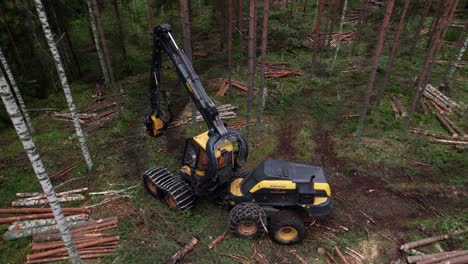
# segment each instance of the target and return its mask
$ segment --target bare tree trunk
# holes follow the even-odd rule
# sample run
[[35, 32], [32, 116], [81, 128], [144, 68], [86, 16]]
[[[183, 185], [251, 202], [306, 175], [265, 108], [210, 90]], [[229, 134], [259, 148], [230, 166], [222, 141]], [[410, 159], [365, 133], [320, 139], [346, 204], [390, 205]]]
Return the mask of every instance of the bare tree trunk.
[[120, 13], [118, 5], [118, 0], [113, 0], [112, 3], [112, 4], [116, 18], [118, 31], [119, 33], [119, 37], [121, 49], [122, 58], [124, 62], [126, 70], [127, 68], [127, 71], [129, 67], [128, 63], [126, 46], [125, 45], [125, 36], [123, 31], [121, 17], [120, 18]]
[[154, 18], [154, 0], [149, 0], [148, 4], [149, 20], [149, 31], [151, 35], [153, 33], [153, 29], [155, 25]]
[[227, 36], [228, 48], [228, 90], [232, 89], [231, 88], [232, 68], [232, 33], [233, 29], [232, 22], [232, 15], [233, 11], [232, 4], [232, 0], [228, 0], [228, 14], [227, 18], [228, 28]]
[[443, 47], [446, 36], [446, 35], [449, 30], [453, 20], [454, 14], [457, 8], [459, 0], [455, 0], [455, 1], [452, 7], [447, 21], [444, 25], [445, 25], [442, 30], [442, 31], [439, 44], [436, 49], [436, 54], [438, 54], [442, 47]]
[[92, 1], [94, 12], [96, 16], [97, 26], [102, 43], [104, 58], [105, 59], [112, 87], [115, 95], [115, 98], [117, 101], [118, 97], [119, 89], [118, 85], [116, 85], [115, 77], [113, 72], [111, 56], [108, 49], [103, 25], [102, 20], [100, 13], [99, 6], [97, 2], [97, 0], [92, 0]]
[[386, 31], [388, 26], [394, 5], [394, 0], [388, 0], [385, 15], [381, 26], [379, 32], [378, 41], [375, 54], [373, 58], [372, 63], [371, 71], [367, 85], [367, 91], [365, 97], [364, 105], [354, 137], [353, 147], [356, 148], [359, 146], [362, 132], [363, 128], [366, 118], [375, 81], [375, 78], [379, 63], [380, 56], [384, 45]]
[[[54, 190], [34, 143], [19, 109], [16, 103], [13, 95], [1, 71], [0, 72], [0, 95], [7, 111], [15, 128], [19, 138], [27, 154], [38, 180], [46, 195], [55, 218], [64, 243], [72, 263], [82, 263], [78, 252], [72, 240], [68, 226]], [[41, 10], [43, 11], [41, 4]]]
[[458, 64], [463, 57], [466, 49], [467, 49], [468, 43], [468, 37], [466, 37], [463, 43], [463, 45], [460, 49], [459, 51], [456, 59], [455, 62], [448, 66], [451, 67], [449, 72], [448, 79], [451, 79], [453, 74], [454, 73], [456, 68], [455, 65]]
[[331, 46], [333, 30], [334, 30], [334, 26], [336, 22], [336, 17], [339, 4], [340, 6], [341, 0], [335, 0], [332, 5], [332, 11], [330, 20], [329, 25], [330, 23], [330, 28], [328, 37], [327, 41], [326, 46]]
[[86, 144], [85, 139], [76, 110], [76, 109], [65, 72], [62, 63], [54, 38], [49, 25], [47, 19], [43, 5], [41, 0], [35, 0], [36, 7], [43, 29], [46, 38], [56, 66], [59, 77], [68, 105], [73, 121], [75, 128], [77, 137], [85, 160], [87, 164], [89, 170], [91, 170], [93, 166], [92, 159]]
[[248, 93], [247, 104], [246, 127], [246, 135], [247, 141], [249, 137], [250, 125], [250, 120], [252, 109], [252, 101], [254, 85], [255, 75], [256, 53], [256, 22], [255, 24], [256, 16], [256, 0], [249, 0], [249, 29], [248, 52], [248, 69], [249, 73], [248, 82]]
[[238, 12], [238, 24], [239, 42], [239, 47], [240, 61], [242, 61], [242, 56], [244, 52], [243, 41], [243, 1], [241, 0], [239, 0]]
[[396, 55], [399, 44], [400, 35], [403, 28], [406, 15], [410, 2], [410, 0], [405, 0], [404, 6], [401, 15], [399, 22], [393, 41], [391, 52], [389, 58], [387, 62], [385, 73], [382, 83], [381, 87], [379, 89], [376, 100], [378, 101], [381, 100], [384, 95], [385, 89], [388, 79], [391, 74], [392, 69], [394, 60]]
[[416, 106], [420, 96], [422, 88], [426, 85], [428, 77], [432, 68], [433, 63], [432, 62], [435, 54], [436, 48], [440, 39], [441, 29], [446, 20], [451, 7], [453, 3], [453, 0], [447, 0], [442, 17], [439, 23], [437, 24], [435, 32], [434, 32], [430, 47], [424, 63], [423, 68], [418, 78], [417, 83], [415, 87], [415, 92], [408, 115], [405, 121], [404, 126], [405, 131], [407, 131], [409, 127], [412, 120], [412, 117], [416, 109]]
[[341, 36], [343, 29], [344, 20], [347, 7], [347, 0], [344, 0], [344, 1], [341, 18], [340, 21], [340, 27], [338, 36], [337, 45], [335, 52], [335, 54], [330, 71], [333, 71], [334, 66], [336, 62], [337, 57], [339, 52], [341, 40]]
[[16, 82], [11, 71], [8, 63], [1, 49], [0, 50], [0, 62], [4, 69], [8, 79], [10, 83], [16, 98], [18, 101], [21, 112], [22, 113], [31, 134], [34, 134], [35, 132], [29, 113], [27, 109]]
[[429, 13], [432, 2], [432, 0], [426, 0], [424, 9], [421, 16], [421, 20], [420, 20], [416, 30], [415, 34], [413, 38], [413, 45], [410, 50], [410, 54], [412, 54], [417, 45], [418, 42], [421, 34], [421, 31], [424, 25], [424, 23], [428, 14]]
[[98, 55], [102, 71], [106, 86], [108, 87], [112, 87], [112, 86], [109, 74], [107, 67], [107, 65], [104, 58], [104, 54], [101, 48], [99, 37], [96, 24], [96, 20], [94, 12], [92, 5], [91, 0], [86, 0], [87, 6], [88, 8], [91, 25], [93, 37]]
[[[193, 53], [192, 48], [191, 27], [190, 8], [190, 4], [189, 0], [179, 0], [180, 6], [180, 15], [182, 27], [184, 42], [184, 51], [190, 62], [192, 62], [192, 57]], [[197, 111], [194, 103], [192, 101], [191, 104], [191, 122], [192, 126], [195, 126], [196, 122], [196, 115]]]
[[312, 65], [315, 65], [317, 53], [320, 46], [320, 38], [321, 20], [323, 11], [325, 3], [325, 1], [323, 0], [319, 0], [319, 5], [317, 10], [316, 19], [316, 23], [313, 35], [314, 40], [313, 44]]
[[263, 24], [262, 38], [261, 47], [261, 58], [262, 56], [260, 72], [259, 95], [257, 118], [257, 130], [261, 129], [262, 124], [262, 120], [263, 110], [264, 109], [267, 96], [267, 88], [265, 82], [265, 70], [266, 62], [268, 34], [269, 12], [269, 0], [264, 0]]

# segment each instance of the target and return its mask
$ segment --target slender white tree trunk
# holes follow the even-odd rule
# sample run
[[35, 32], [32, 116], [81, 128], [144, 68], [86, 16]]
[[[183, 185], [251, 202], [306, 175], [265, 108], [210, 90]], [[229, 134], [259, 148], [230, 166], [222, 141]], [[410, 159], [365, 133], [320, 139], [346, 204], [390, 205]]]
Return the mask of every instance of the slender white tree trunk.
[[0, 61], [4, 68], [11, 85], [14, 93], [17, 99], [22, 113], [28, 126], [30, 133], [33, 134], [35, 133], [34, 127], [33, 127], [31, 118], [30, 117], [18, 87], [9, 67], [9, 65], [1, 49], [0, 50]]
[[96, 24], [96, 20], [92, 5], [91, 0], [86, 0], [87, 5], [90, 18], [91, 26], [93, 35], [95, 42], [96, 48], [101, 66], [106, 85], [106, 87], [111, 87], [111, 83], [107, 66], [104, 59], [104, 55], [101, 46], [98, 33]]
[[13, 124], [27, 154], [33, 168], [47, 198], [57, 223], [57, 226], [60, 231], [62, 238], [72, 262], [73, 263], [82, 263], [78, 252], [74, 244], [70, 234], [68, 225], [66, 221], [59, 202], [58, 201], [57, 197], [41, 159], [41, 158], [37, 151], [34, 143], [19, 109], [16, 103], [13, 95], [1, 71], [0, 72], [0, 95]]
[[56, 67], [61, 83], [68, 105], [73, 121], [75, 127], [76, 133], [81, 149], [89, 170], [91, 170], [93, 166], [91, 156], [86, 145], [84, 134], [77, 114], [76, 109], [65, 72], [52, 32], [48, 22], [44, 8], [41, 0], [34, 0], [41, 24], [50, 49], [53, 56]]
[[347, 0], [345, 0], [344, 3], [342, 11], [342, 15], [341, 15], [339, 32], [338, 36], [337, 45], [335, 52], [334, 58], [331, 66], [330, 71], [333, 71], [334, 66], [336, 62], [337, 57], [339, 52], [341, 40], [341, 35], [343, 30], [343, 26], [344, 22], [345, 14], [347, 7]]
[[461, 47], [457, 57], [454, 63], [454, 64], [448, 66], [452, 68], [451, 69], [449, 73], [449, 79], [451, 78], [456, 68], [455, 65], [457, 65], [463, 57], [464, 55], [464, 53], [468, 45], [468, 37], [466, 37], [464, 41], [463, 46]]

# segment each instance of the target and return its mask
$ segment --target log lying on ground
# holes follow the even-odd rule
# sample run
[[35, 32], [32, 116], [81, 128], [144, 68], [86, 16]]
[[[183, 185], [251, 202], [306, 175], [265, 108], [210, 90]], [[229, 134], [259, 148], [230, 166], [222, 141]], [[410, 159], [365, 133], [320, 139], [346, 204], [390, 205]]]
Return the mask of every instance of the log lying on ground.
[[[0, 224], [8, 223], [12, 223], [18, 221], [32, 220], [39, 219], [43, 219], [52, 218], [54, 217], [53, 213], [47, 213], [43, 214], [38, 214], [26, 215], [16, 216], [12, 217], [0, 218]], [[64, 212], [64, 215], [67, 216], [76, 214], [77, 213], [71, 212]]]
[[[56, 223], [55, 218], [48, 218], [44, 219], [28, 220], [21, 221], [17, 221], [10, 225], [8, 229], [9, 231], [25, 229], [32, 228], [36, 228], [46, 226], [55, 225]], [[77, 215], [74, 215], [66, 216], [65, 219], [68, 222], [74, 222], [82, 220], [88, 220], [89, 216], [88, 214], [81, 214]]]
[[103, 110], [112, 106], [114, 106], [116, 105], [116, 101], [113, 99], [107, 99], [109, 100], [104, 100], [93, 104], [89, 106], [82, 110], [82, 112], [95, 112]]
[[[6, 240], [12, 240], [25, 237], [41, 234], [45, 234], [53, 232], [58, 232], [58, 229], [56, 225], [49, 225], [51, 226], [46, 226], [35, 228], [22, 229], [18, 230], [11, 231], [7, 231], [3, 234], [3, 238]], [[84, 222], [84, 220], [78, 220], [80, 221], [72, 222], [68, 222], [68, 226], [73, 226]]]
[[[456, 139], [450, 136], [441, 134], [433, 133], [426, 130], [417, 129], [415, 128], [411, 128], [409, 131], [412, 133], [417, 134], [424, 135], [435, 138], [439, 139], [450, 140], [456, 140]], [[464, 138], [460, 138], [459, 141], [468, 141], [468, 139]]]
[[[95, 240], [80, 244], [78, 244], [75, 246], [78, 250], [81, 249], [91, 247], [96, 245], [105, 244], [110, 242], [114, 242], [119, 241], [119, 236], [114, 236], [110, 237], [107, 237], [95, 239]], [[62, 253], [66, 253], [67, 251], [65, 247], [60, 247], [62, 248], [51, 249], [53, 250], [44, 251], [27, 255], [27, 260], [29, 261], [37, 259], [40, 259]]]
[[440, 235], [419, 240], [410, 242], [403, 244], [400, 248], [400, 250], [407, 250], [412, 249], [416, 247], [427, 245], [435, 242], [448, 239], [455, 236], [464, 235], [468, 230], [459, 230], [454, 232]]
[[63, 169], [52, 174], [49, 178], [51, 179], [55, 179], [60, 178], [64, 176], [77, 168], [83, 161], [79, 161], [81, 162], [78, 162], [66, 167]]
[[[17, 193], [16, 196], [22, 196], [26, 198], [23, 200], [32, 200], [43, 199], [47, 198], [45, 194], [43, 193], [34, 193], [35, 195], [27, 197], [28, 196], [23, 196], [28, 193]], [[71, 194], [73, 194], [85, 192], [89, 189], [86, 187], [84, 188], [76, 189], [68, 191], [57, 193], [57, 197], [62, 197]], [[29, 194], [31, 194], [30, 192]]]
[[[5, 209], [0, 209], [0, 214], [29, 214], [52, 213], [52, 209], [50, 208], [3, 208]], [[90, 210], [86, 208], [82, 208], [78, 207], [79, 208], [62, 208], [62, 212], [67, 213], [73, 214], [74, 213], [78, 214], [81, 213], [90, 213]]]
[[225, 237], [228, 233], [228, 231], [226, 231], [221, 234], [221, 235], [214, 239], [212, 241], [209, 245], [208, 247], [210, 250], [217, 246]]
[[334, 247], [334, 248], [337, 254], [340, 258], [344, 264], [349, 264], [349, 263], [346, 257], [345, 257], [337, 246]]
[[450, 125], [446, 120], [446, 119], [441, 113], [437, 112], [435, 112], [437, 118], [440, 122], [451, 134], [453, 138], [457, 138], [458, 136], [458, 134], [456, 132]]
[[[31, 245], [32, 252], [45, 251], [61, 247], [65, 247], [63, 241], [53, 241], [55, 242], [36, 243]], [[75, 245], [77, 245], [85, 243], [99, 239], [107, 237], [111, 237], [108, 235], [102, 235], [100, 236], [91, 236], [79, 238], [73, 238]]]
[[436, 139], [432, 139], [431, 142], [444, 144], [451, 145], [468, 145], [468, 141], [452, 140]]
[[[61, 240], [62, 238], [60, 234], [49, 234], [47, 235], [40, 235], [36, 236], [33, 238], [33, 242], [30, 244], [31, 246], [35, 244], [49, 242], [56, 242]], [[73, 239], [75, 239], [87, 237], [94, 237], [94, 238], [106, 236], [105, 235], [104, 233], [83, 233], [79, 232], [81, 233], [72, 233], [71, 235]]]
[[400, 98], [396, 96], [392, 95], [391, 95], [389, 99], [393, 112], [394, 110], [395, 118], [398, 119], [408, 116], [407, 115], [407, 111], [402, 102]]
[[166, 263], [167, 264], [174, 264], [183, 259], [184, 256], [188, 253], [194, 249], [194, 248], [198, 243], [199, 242], [197, 238], [196, 237], [192, 237], [191, 241], [174, 254]]
[[[60, 257], [53, 257], [40, 259], [28, 261], [27, 260], [27, 264], [34, 264], [49, 263], [56, 262], [65, 261], [69, 259], [69, 256], [64, 256]], [[106, 253], [102, 253], [100, 254], [87, 254], [81, 255], [80, 253], [80, 258], [83, 259], [95, 259], [104, 257], [109, 255], [111, 254]]]
[[[242, 120], [238, 121], [234, 121], [230, 122], [227, 123], [227, 127], [230, 128], [237, 130], [241, 129], [242, 128], [246, 127], [247, 123], [246, 120]], [[254, 125], [256, 123], [256, 119], [252, 119], [251, 121], [250, 119], [250, 125]]]
[[414, 256], [408, 256], [407, 259], [408, 263], [414, 263], [418, 262], [418, 263], [424, 260], [439, 261], [449, 258], [453, 258], [454, 257], [468, 254], [468, 250], [458, 250], [454, 251], [444, 252], [439, 253], [429, 254]]
[[[46, 199], [31, 200], [25, 199], [22, 199], [12, 202], [12, 206], [19, 207], [24, 206], [28, 206], [39, 205], [48, 204], [48, 200]], [[74, 195], [70, 195], [57, 198], [60, 203], [76, 201], [80, 201], [85, 200], [85, 196], [80, 194], [72, 194]]]

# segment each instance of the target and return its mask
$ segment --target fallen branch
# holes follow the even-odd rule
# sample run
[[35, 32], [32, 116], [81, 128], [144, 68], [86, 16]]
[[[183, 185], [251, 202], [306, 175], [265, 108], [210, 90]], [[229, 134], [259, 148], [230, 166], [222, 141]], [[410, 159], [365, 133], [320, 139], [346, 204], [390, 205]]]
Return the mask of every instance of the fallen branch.
[[167, 264], [174, 264], [183, 259], [184, 256], [188, 253], [194, 249], [194, 248], [198, 243], [199, 242], [197, 238], [196, 237], [192, 237], [191, 241], [179, 250], [173, 255], [171, 257], [166, 263]]
[[208, 247], [209, 249], [210, 250], [217, 246], [226, 236], [228, 233], [228, 231], [226, 231], [221, 234], [221, 235], [214, 239], [212, 241], [209, 245]]
[[295, 256], [295, 258], [300, 262], [298, 263], [304, 264], [308, 264], [304, 259], [297, 254], [296, 250], [290, 250], [289, 252]]
[[349, 263], [346, 257], [345, 257], [337, 246], [334, 247], [335, 251], [340, 258], [344, 264], [349, 264]]
[[[57, 193], [56, 196], [59, 197], [68, 196], [66, 195], [80, 193], [87, 191], [89, 189], [86, 187], [84, 188], [82, 188], [68, 191]], [[47, 198], [45, 194], [43, 193], [38, 193], [38, 194], [24, 199], [25, 201], [34, 200], [43, 199]], [[18, 196], [18, 194], [23, 195], [25, 194], [23, 193], [17, 193], [17, 198]]]
[[240, 255], [227, 254], [223, 253], [218, 253], [223, 256], [229, 257], [238, 261], [243, 264], [249, 264], [251, 263], [250, 259], [247, 258], [247, 257]]
[[[412, 128], [409, 130], [411, 133], [423, 135], [439, 139], [451, 140], [455, 140], [451, 136], [440, 134], [433, 133], [428, 131], [414, 128]], [[464, 139], [461, 138], [458, 140], [462, 141], [466, 141], [468, 140]]]
[[440, 261], [444, 258], [440, 259], [438, 258], [442, 257], [446, 258], [459, 256], [461, 255], [468, 254], [468, 250], [455, 250], [457, 251], [452, 251], [439, 253], [429, 254], [414, 256], [408, 256], [407, 259], [408, 263], [414, 263], [418, 262], [418, 263], [423, 260]]
[[459, 230], [451, 233], [445, 234], [444, 234], [419, 240], [410, 242], [403, 244], [400, 248], [400, 250], [407, 250], [415, 248], [421, 246], [433, 243], [439, 241], [448, 239], [455, 236], [464, 235], [468, 230]]

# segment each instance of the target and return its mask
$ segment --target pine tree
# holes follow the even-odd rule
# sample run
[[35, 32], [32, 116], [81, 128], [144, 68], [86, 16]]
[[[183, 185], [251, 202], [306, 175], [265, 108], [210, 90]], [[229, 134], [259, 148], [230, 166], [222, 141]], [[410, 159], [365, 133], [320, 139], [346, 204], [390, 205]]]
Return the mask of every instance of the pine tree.
[[410, 0], [405, 0], [404, 6], [401, 15], [400, 19], [393, 41], [391, 52], [389, 58], [387, 62], [385, 73], [382, 83], [382, 84], [379, 89], [377, 97], [377, 100], [379, 100], [384, 96], [385, 88], [387, 84], [388, 79], [391, 74], [392, 69], [394, 60], [398, 49], [401, 32], [404, 26], [404, 23], [409, 4], [410, 4]]
[[330, 71], [333, 71], [339, 51], [340, 47], [342, 31], [343, 31], [343, 27], [345, 15], [347, 7], [347, 0], [344, 0], [344, 2], [341, 16], [340, 23], [339, 33], [338, 35], [337, 46], [336, 48], [334, 57]]
[[77, 137], [85, 160], [87, 164], [89, 170], [91, 170], [93, 165], [92, 159], [86, 144], [84, 134], [80, 124], [76, 109], [70, 89], [69, 85], [56, 44], [46, 16], [46, 14], [41, 0], [34, 0], [36, 5], [36, 9], [38, 13], [41, 24], [46, 38], [55, 63], [60, 81], [65, 95], [75, 128]]
[[249, 28], [248, 51], [248, 70], [249, 74], [248, 79], [248, 91], [247, 104], [246, 127], [246, 138], [249, 138], [250, 125], [250, 121], [252, 109], [252, 101], [254, 85], [255, 76], [256, 54], [256, 22], [255, 24], [256, 16], [256, 0], [249, 0]]
[[315, 65], [316, 61], [317, 52], [320, 47], [320, 41], [321, 43], [320, 37], [321, 23], [322, 19], [322, 15], [325, 4], [325, 0], [319, 0], [319, 4], [317, 10], [316, 19], [316, 23], [315, 28], [313, 34], [313, 48], [312, 61], [312, 65]]
[[392, 12], [394, 4], [394, 0], [388, 0], [385, 13], [382, 24], [379, 31], [378, 41], [375, 54], [373, 57], [372, 62], [371, 71], [367, 85], [367, 90], [365, 95], [365, 99], [363, 108], [356, 131], [354, 136], [354, 140], [353, 145], [355, 149], [359, 146], [362, 132], [366, 118], [375, 81], [375, 77], [377, 72], [380, 56], [381, 55], [385, 39], [385, 36], [390, 19]]
[[[39, 154], [38, 153], [34, 143], [19, 109], [16, 103], [13, 95], [3, 75], [2, 71], [0, 71], [0, 95], [7, 111], [30, 161], [39, 182], [47, 198], [53, 213], [64, 244], [70, 257], [71, 262], [75, 264], [81, 263], [81, 259], [72, 239], [68, 226], [54, 190]], [[43, 12], [42, 5], [38, 3], [38, 5]], [[36, 3], [41, 1], [39, 0], [35, 0]], [[44, 19], [40, 16], [41, 20]]]
[[420, 37], [422, 28], [423, 28], [426, 18], [429, 13], [432, 2], [432, 0], [426, 0], [424, 9], [421, 15], [421, 18], [419, 22], [413, 38], [413, 45], [410, 50], [410, 54], [414, 52], [414, 50], [416, 47]]
[[227, 19], [228, 27], [227, 37], [228, 47], [228, 90], [232, 89], [231, 88], [232, 70], [232, 33], [233, 29], [232, 24], [232, 12], [233, 14], [232, 0], [228, 0], [228, 14]]
[[30, 116], [23, 99], [19, 89], [11, 71], [8, 63], [1, 49], [0, 50], [0, 62], [4, 69], [8, 79], [10, 83], [16, 98], [17, 98], [21, 111], [22, 114], [25, 119], [27, 126], [28, 124], [29, 131], [32, 135], [35, 131]]
[[257, 129], [261, 128], [262, 117], [267, 95], [267, 88], [265, 82], [265, 75], [266, 61], [268, 34], [269, 12], [269, 0], [264, 0], [263, 24], [262, 38], [261, 43], [261, 58], [262, 58], [261, 62], [260, 73], [259, 94], [257, 118]]

